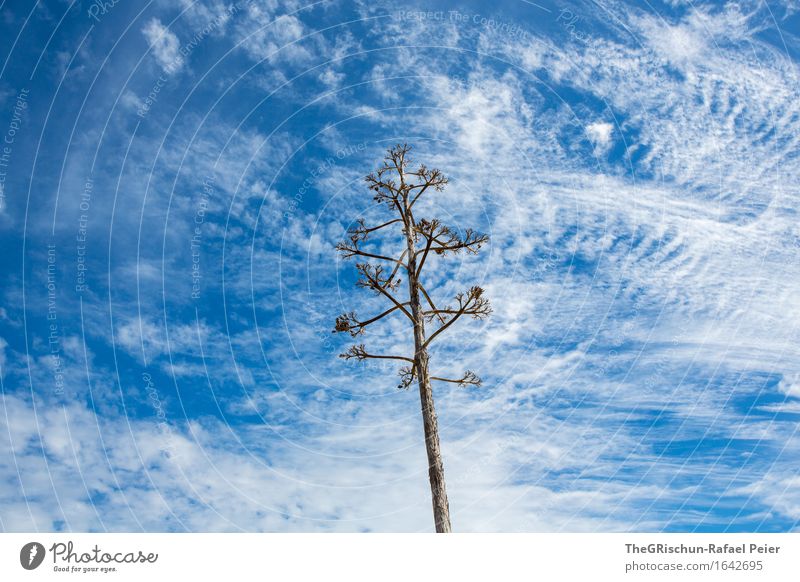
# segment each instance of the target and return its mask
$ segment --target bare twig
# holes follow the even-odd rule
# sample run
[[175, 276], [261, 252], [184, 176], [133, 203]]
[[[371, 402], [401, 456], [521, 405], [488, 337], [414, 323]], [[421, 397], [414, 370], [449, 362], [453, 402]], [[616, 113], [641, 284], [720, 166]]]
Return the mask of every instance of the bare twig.
[[363, 218], [357, 219], [358, 226], [350, 229], [347, 233], [351, 235], [351, 241], [355, 236], [357, 240], [362, 241], [366, 240], [369, 234], [390, 225], [399, 222], [403, 222], [401, 218], [394, 219], [374, 227], [367, 227]]
[[371, 324], [380, 320], [384, 317], [409, 304], [409, 302], [405, 302], [394, 306], [378, 315], [365, 321], [359, 321], [355, 312], [351, 312], [340, 315], [336, 320], [334, 333], [341, 332], [348, 332], [354, 337], [360, 334], [364, 333], [365, 328]]
[[391, 285], [396, 285], [396, 283], [392, 283], [390, 279], [382, 279], [383, 268], [379, 266], [375, 266], [365, 263], [357, 264], [357, 268], [364, 278], [357, 282], [358, 287], [359, 286], [371, 289], [386, 297], [410, 319], [414, 321], [413, 317], [397, 299], [387, 291], [387, 288], [392, 288]]
[[459, 305], [457, 309], [449, 309], [437, 310], [434, 312], [451, 314], [452, 316], [424, 342], [423, 347], [426, 348], [437, 337], [454, 323], [463, 315], [471, 315], [473, 318], [478, 319], [488, 316], [491, 312], [491, 308], [488, 300], [483, 296], [484, 290], [478, 286], [474, 286], [465, 293], [460, 293], [455, 297]]
[[398, 389], [408, 389], [413, 382], [417, 377], [416, 370], [415, 366], [411, 365], [412, 366], [404, 366], [400, 368], [399, 373], [401, 380]]
[[450, 379], [432, 376], [431, 379], [432, 380], [458, 384], [460, 386], [469, 386], [467, 385], [479, 386], [482, 384], [482, 380], [473, 372], [468, 369], [460, 379]]
[[404, 361], [414, 363], [413, 359], [408, 357], [391, 355], [383, 355], [371, 354], [366, 351], [364, 343], [350, 347], [346, 352], [339, 355], [339, 357], [347, 360], [354, 359], [361, 361], [368, 359], [388, 359]]
[[407, 265], [399, 259], [368, 252], [363, 250], [358, 247], [358, 239], [352, 236], [350, 243], [345, 242], [341, 242], [336, 245], [336, 250], [342, 253], [344, 259], [346, 259], [355, 256], [361, 256], [395, 263], [407, 269]]

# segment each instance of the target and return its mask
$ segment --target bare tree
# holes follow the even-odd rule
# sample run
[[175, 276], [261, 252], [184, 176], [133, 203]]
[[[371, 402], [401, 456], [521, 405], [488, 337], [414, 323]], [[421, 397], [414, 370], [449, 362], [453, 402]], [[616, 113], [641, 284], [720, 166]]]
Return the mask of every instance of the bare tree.
[[[432, 342], [462, 317], [484, 318], [492, 312], [482, 288], [475, 286], [455, 296], [455, 304], [437, 307], [421, 280], [421, 274], [429, 255], [444, 256], [461, 252], [476, 254], [489, 237], [468, 229], [462, 233], [443, 225], [439, 220], [415, 219], [414, 208], [423, 195], [432, 191], [442, 191], [449, 180], [438, 170], [421, 165], [412, 170], [408, 145], [398, 145], [388, 150], [381, 167], [365, 178], [376, 202], [387, 206], [396, 217], [376, 226], [366, 226], [364, 219], [358, 219], [357, 226], [349, 230], [349, 239], [336, 247], [344, 258], [359, 257], [373, 262], [359, 262], [356, 267], [361, 277], [356, 285], [371, 290], [389, 302], [389, 308], [374, 317], [360, 319], [355, 312], [345, 313], [336, 319], [334, 332], [347, 332], [354, 337], [360, 336], [368, 326], [392, 314], [407, 317], [413, 328], [414, 356], [376, 354], [368, 352], [364, 344], [353, 346], [339, 357], [358, 360], [377, 359], [395, 360], [406, 364], [400, 369], [400, 388], [407, 389], [416, 380], [419, 387], [436, 532], [451, 532], [451, 527], [438, 429], [431, 381], [452, 383], [462, 386], [480, 386], [481, 380], [469, 369], [459, 378], [453, 379], [430, 375], [428, 349]], [[399, 228], [405, 248], [397, 257], [383, 255], [368, 244], [375, 233], [389, 227]], [[408, 282], [407, 297], [400, 296], [400, 277], [404, 272]], [[430, 335], [426, 335], [425, 323], [433, 324], [436, 328]]]

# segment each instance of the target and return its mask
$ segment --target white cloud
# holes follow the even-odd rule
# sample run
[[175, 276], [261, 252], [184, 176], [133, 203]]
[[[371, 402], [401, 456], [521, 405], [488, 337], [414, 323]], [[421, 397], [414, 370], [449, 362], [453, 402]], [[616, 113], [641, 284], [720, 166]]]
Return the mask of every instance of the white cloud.
[[684, 66], [694, 63], [698, 58], [703, 56], [707, 47], [699, 31], [690, 26], [680, 25], [656, 24], [656, 20], [647, 20], [646, 37], [652, 49], [672, 64], [679, 66]]
[[796, 523], [800, 518], [800, 477], [790, 471], [786, 471], [776, 467], [762, 478], [749, 485], [741, 488], [741, 493], [748, 495], [763, 495], [766, 499], [770, 511], [787, 516], [796, 522], [792, 531], [797, 531], [798, 527]]
[[[291, 64], [301, 64], [309, 62], [315, 53], [309, 44], [297, 42], [304, 36], [310, 32], [299, 18], [293, 15], [277, 15], [269, 9], [253, 3], [247, 7], [247, 13], [237, 24], [238, 45], [245, 50], [250, 57], [257, 60], [268, 59], [273, 62], [287, 62]], [[321, 40], [312, 38], [311, 43]]]
[[156, 18], [152, 18], [147, 22], [142, 31], [149, 44], [153, 55], [157, 62], [166, 73], [171, 74], [181, 69], [184, 63], [179, 51], [180, 47], [180, 42], [178, 38], [175, 34], [162, 24], [160, 20]]
[[319, 76], [321, 82], [329, 88], [334, 89], [338, 88], [341, 84], [344, 78], [345, 77], [343, 73], [338, 73], [330, 68], [326, 68]]
[[614, 129], [612, 124], [605, 122], [598, 121], [590, 124], [586, 127], [586, 131], [595, 147], [595, 152], [598, 156], [604, 154], [609, 148], [611, 144], [611, 138], [613, 130]]
[[796, 373], [788, 377], [782, 378], [778, 386], [779, 390], [788, 397], [800, 398], [800, 373]]

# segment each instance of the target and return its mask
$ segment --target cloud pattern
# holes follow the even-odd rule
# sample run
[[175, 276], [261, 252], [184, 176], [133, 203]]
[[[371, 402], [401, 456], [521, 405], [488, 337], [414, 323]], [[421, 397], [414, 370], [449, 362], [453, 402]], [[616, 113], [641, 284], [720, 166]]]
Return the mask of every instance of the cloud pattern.
[[[472, 368], [485, 380], [482, 389], [440, 388], [436, 394], [454, 529], [462, 531], [790, 531], [798, 529], [799, 324], [800, 234], [798, 227], [798, 15], [789, 2], [771, 10], [759, 3], [606, 3], [604, 11], [591, 3], [429, 3], [398, 9], [393, 3], [257, 1], [229, 5], [208, 0], [132, 10], [119, 3], [95, 19], [68, 5], [8, 11], [4, 28], [19, 30], [24, 43], [5, 42], [0, 87], [9, 121], [23, 88], [30, 92], [4, 162], [2, 213], [5, 283], [0, 321], [0, 501], [3, 531], [429, 531], [432, 527], [417, 395], [398, 390], [394, 366], [355, 366], [336, 358], [348, 342], [330, 334], [336, 314], [353, 309], [370, 314], [380, 306], [354, 288], [353, 265], [339, 261], [332, 249], [355, 219], [381, 217], [361, 179], [398, 140], [413, 143], [415, 157], [452, 178], [447, 190], [424, 201], [419, 214], [489, 233], [492, 242], [481, 255], [431, 262], [428, 289], [445, 299], [476, 283], [485, 287], [496, 312], [485, 322], [470, 322], [432, 351], [432, 364], [447, 374]], [[403, 321], [391, 320], [364, 339], [379, 349], [409, 350]]]

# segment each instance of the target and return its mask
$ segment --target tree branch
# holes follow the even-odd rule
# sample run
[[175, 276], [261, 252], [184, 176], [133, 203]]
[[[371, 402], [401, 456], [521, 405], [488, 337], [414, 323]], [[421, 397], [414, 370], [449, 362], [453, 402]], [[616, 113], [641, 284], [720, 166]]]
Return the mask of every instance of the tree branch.
[[364, 333], [364, 329], [371, 324], [379, 320], [404, 306], [409, 305], [409, 301], [396, 305], [376, 316], [370, 319], [363, 321], [358, 320], [355, 312], [351, 312], [343, 314], [337, 317], [333, 333], [348, 332], [354, 337], [360, 334]]
[[440, 313], [440, 310], [438, 310], [427, 292], [421, 283], [417, 282], [418, 286], [423, 295], [426, 299], [432, 310], [433, 311], [423, 311], [423, 315], [427, 315], [429, 313], [437, 315], [441, 323], [445, 323], [445, 320]]
[[358, 248], [358, 243], [359, 239], [355, 235], [351, 237], [351, 245], [343, 241], [336, 245], [336, 250], [342, 253], [345, 259], [355, 256], [360, 256], [397, 263], [408, 271], [408, 266], [400, 260], [390, 257], [367, 252]]
[[410, 190], [414, 188], [420, 188], [420, 190], [414, 197], [409, 206], [410, 209], [429, 187], [433, 187], [436, 191], [442, 191], [449, 181], [438, 169], [434, 169], [428, 170], [424, 165], [420, 165], [419, 170], [414, 173], [408, 173], [411, 175], [415, 175], [423, 179], [425, 182], [413, 186]]
[[358, 240], [362, 241], [366, 240], [369, 233], [376, 231], [397, 222], [402, 222], [401, 218], [394, 219], [374, 227], [366, 227], [364, 218], [359, 218], [357, 221], [359, 226], [348, 230], [348, 232], [351, 236], [352, 241], [354, 236]]
[[[489, 239], [488, 235], [478, 233], [470, 229], [465, 230], [463, 238], [459, 236], [457, 232], [434, 219], [429, 221], [423, 219], [417, 225], [417, 230], [430, 244], [430, 248], [426, 244], [426, 249], [418, 252], [427, 254], [430, 249], [439, 255], [449, 252], [456, 253], [462, 249], [466, 250], [468, 253], [475, 254]], [[434, 241], [439, 246], [433, 246]]]
[[452, 317], [437, 329], [426, 341], [423, 345], [423, 349], [427, 347], [434, 339], [449, 327], [463, 315], [468, 314], [474, 318], [478, 319], [488, 316], [491, 312], [491, 308], [487, 299], [483, 297], [484, 290], [478, 286], [474, 286], [465, 293], [459, 293], [456, 297], [459, 304], [459, 308], [454, 310], [446, 309], [437, 311], [452, 313]]
[[392, 282], [388, 279], [381, 281], [381, 275], [383, 268], [379, 266], [374, 266], [364, 263], [356, 264], [357, 269], [363, 274], [364, 280], [357, 281], [357, 285], [371, 289], [385, 296], [409, 318], [413, 322], [414, 318], [402, 304], [395, 299], [385, 288], [394, 288], [397, 284], [388, 285]]
[[458, 384], [460, 386], [466, 386], [468, 385], [479, 386], [482, 384], [482, 380], [473, 372], [468, 369], [460, 379], [450, 379], [439, 377], [432, 376], [431, 379], [432, 380]]
[[393, 169], [385, 159], [384, 165], [375, 172], [368, 174], [365, 178], [369, 189], [375, 193], [373, 199], [378, 203], [387, 203], [390, 205], [398, 200], [399, 191], [396, 182], [391, 179], [384, 179], [384, 174]]
[[[467, 370], [460, 379], [452, 379], [434, 376], [430, 376], [430, 380], [456, 384], [463, 387], [471, 385], [472, 386], [482, 386], [482, 380], [474, 372]], [[417, 377], [416, 367], [413, 363], [411, 366], [403, 366], [398, 373], [401, 379], [398, 389], [408, 389]]]
[[397, 271], [401, 265], [406, 265], [402, 261], [409, 251], [406, 249], [401, 253], [398, 264], [396, 264], [386, 281], [386, 284], [384, 284], [384, 288], [388, 287], [393, 288], [401, 281], [398, 280], [393, 286], [391, 284], [395, 276]]
[[400, 179], [400, 187], [398, 192], [403, 199], [405, 204], [407, 201], [407, 191], [404, 172], [406, 164], [405, 159], [405, 155], [409, 150], [408, 144], [398, 145], [390, 152], [390, 156]]
[[345, 353], [339, 355], [339, 357], [346, 360], [354, 359], [361, 361], [368, 359], [388, 359], [405, 361], [413, 363], [413, 359], [407, 357], [370, 354], [366, 350], [364, 344], [351, 346]]
[[447, 308], [443, 309], [439, 309], [433, 308], [433, 309], [422, 312], [426, 315], [433, 315], [448, 314], [452, 315], [458, 313], [465, 315], [471, 315], [475, 317], [486, 315], [482, 310], [477, 309], [457, 310]]
[[428, 238], [426, 244], [424, 251], [422, 255], [422, 258], [416, 272], [416, 277], [419, 277], [431, 247], [433, 240], [432, 238]]
[[401, 367], [398, 373], [401, 379], [398, 389], [408, 389], [413, 382], [416, 378], [416, 367], [413, 363], [411, 366], [405, 366]]

